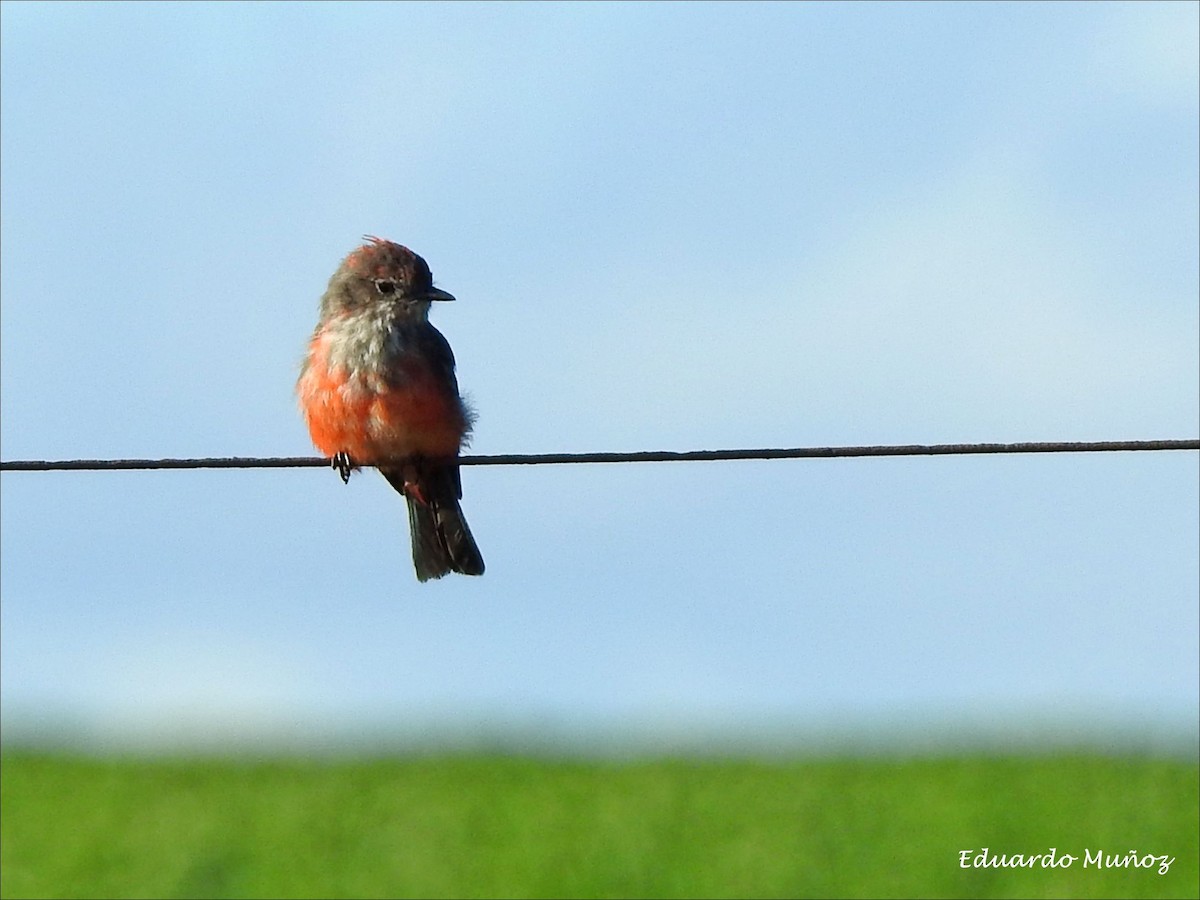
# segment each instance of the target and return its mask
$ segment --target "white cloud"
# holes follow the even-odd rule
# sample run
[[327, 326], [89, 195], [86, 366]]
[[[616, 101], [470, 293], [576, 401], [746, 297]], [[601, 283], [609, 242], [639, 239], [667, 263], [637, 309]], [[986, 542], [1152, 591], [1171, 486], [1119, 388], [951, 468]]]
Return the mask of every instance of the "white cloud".
[[1194, 3], [1135, 3], [1104, 6], [1108, 14], [1096, 29], [1091, 48], [1090, 70], [1099, 75], [1101, 83], [1140, 102], [1155, 104], [1185, 104], [1193, 110], [1200, 87], [1200, 6]]
[[1142, 298], [1131, 304], [1127, 270], [1042, 196], [1020, 165], [989, 155], [874, 207], [857, 230], [840, 236], [817, 266], [765, 281], [717, 286], [720, 294], [697, 295], [689, 283], [673, 295], [649, 297], [631, 322], [627, 309], [576, 325], [585, 336], [550, 365], [590, 372], [574, 401], [601, 422], [618, 423], [630, 435], [660, 435], [667, 441], [823, 440], [822, 436], [888, 440], [995, 440], [1152, 437], [1187, 429], [1197, 405], [1195, 305], [1184, 298]]

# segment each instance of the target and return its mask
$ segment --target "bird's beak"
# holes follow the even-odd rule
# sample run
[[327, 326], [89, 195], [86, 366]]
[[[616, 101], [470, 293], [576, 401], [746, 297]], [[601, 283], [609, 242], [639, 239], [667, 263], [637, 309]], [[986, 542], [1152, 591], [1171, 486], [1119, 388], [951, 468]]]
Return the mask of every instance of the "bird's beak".
[[452, 294], [440, 289], [431, 287], [426, 294], [426, 299], [430, 301], [453, 301], [456, 299]]

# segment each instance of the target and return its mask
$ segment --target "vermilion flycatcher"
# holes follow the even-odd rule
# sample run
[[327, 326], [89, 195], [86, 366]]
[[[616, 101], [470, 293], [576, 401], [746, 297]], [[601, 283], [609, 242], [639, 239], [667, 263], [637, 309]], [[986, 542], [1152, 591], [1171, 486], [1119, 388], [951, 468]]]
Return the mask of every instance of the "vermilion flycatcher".
[[433, 286], [431, 272], [424, 259], [402, 245], [369, 236], [366, 243], [349, 254], [334, 273], [320, 302], [319, 321], [310, 342], [296, 389], [315, 447], [331, 459], [344, 482], [359, 465], [379, 465], [381, 473], [407, 500], [415, 570], [421, 582], [453, 572], [481, 576], [485, 565], [460, 508], [461, 484], [457, 458], [475, 418], [458, 391], [453, 353], [444, 336], [427, 321], [432, 301], [454, 301], [454, 296]]

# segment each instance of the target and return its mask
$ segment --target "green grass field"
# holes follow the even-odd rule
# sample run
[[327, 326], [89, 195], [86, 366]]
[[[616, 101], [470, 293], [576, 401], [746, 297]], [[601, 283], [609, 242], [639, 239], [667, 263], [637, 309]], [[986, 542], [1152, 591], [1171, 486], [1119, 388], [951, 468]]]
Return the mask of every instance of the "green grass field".
[[[5, 897], [753, 896], [1112, 897], [1198, 897], [1200, 823], [1198, 766], [1187, 762], [1082, 756], [766, 762], [678, 760], [618, 763], [451, 756], [363, 761], [101, 760], [7, 752], [2, 761], [0, 892]], [[986, 847], [994, 853], [1067, 853], [1080, 857], [1069, 869], [960, 869], [958, 852]], [[1130, 852], [1176, 857], [1169, 871], [1084, 868], [1084, 851]]]

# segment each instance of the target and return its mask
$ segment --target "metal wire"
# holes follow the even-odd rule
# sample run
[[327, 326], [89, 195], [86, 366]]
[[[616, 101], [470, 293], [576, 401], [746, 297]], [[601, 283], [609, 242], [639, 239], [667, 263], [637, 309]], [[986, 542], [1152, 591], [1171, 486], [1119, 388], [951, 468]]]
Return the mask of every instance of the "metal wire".
[[[717, 450], [468, 455], [457, 459], [462, 466], [487, 466], [752, 460], [785, 459], [1053, 453], [1192, 450], [1200, 450], [1200, 439], [1177, 440], [1106, 441], [1092, 442], [1043, 442], [815, 447], [774, 449], [739, 449]], [[220, 457], [214, 458], [25, 460], [0, 461], [0, 471], [131, 470], [169, 469], [283, 468], [330, 467], [331, 460], [319, 457]]]

